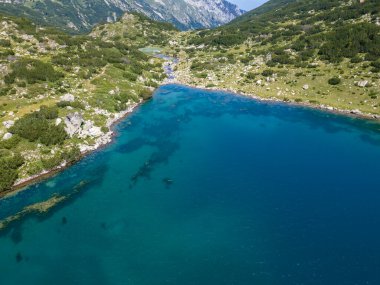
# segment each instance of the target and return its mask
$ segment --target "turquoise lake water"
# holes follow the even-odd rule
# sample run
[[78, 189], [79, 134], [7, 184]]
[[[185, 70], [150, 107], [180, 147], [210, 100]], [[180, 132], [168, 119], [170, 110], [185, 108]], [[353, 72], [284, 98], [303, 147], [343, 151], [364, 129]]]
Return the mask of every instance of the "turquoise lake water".
[[0, 285], [33, 284], [78, 284], [159, 285], [164, 284], [193, 285], [250, 284], [291, 285], [343, 285], [380, 284], [380, 126], [372, 122], [279, 103], [265, 103], [221, 92], [211, 92], [174, 85], [160, 87], [152, 99], [118, 125], [114, 143], [95, 153], [53, 178], [32, 186], [16, 195], [0, 201], [0, 220], [13, 215], [28, 205], [46, 200], [55, 195], [69, 195], [69, 199], [45, 214], [28, 214], [0, 233]]

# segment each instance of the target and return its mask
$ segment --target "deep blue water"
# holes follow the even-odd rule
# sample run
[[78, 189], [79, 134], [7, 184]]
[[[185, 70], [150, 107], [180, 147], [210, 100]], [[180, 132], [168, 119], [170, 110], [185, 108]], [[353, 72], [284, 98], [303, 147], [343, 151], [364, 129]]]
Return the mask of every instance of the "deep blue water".
[[70, 195], [70, 198], [47, 213], [27, 215], [0, 233], [0, 284], [10, 285], [29, 284], [92, 284], [149, 285], [174, 284], [183, 285], [314, 284], [329, 285], [380, 284], [380, 126], [372, 122], [279, 103], [265, 103], [221, 92], [211, 92], [174, 85], [160, 87], [152, 100], [141, 107], [117, 127], [118, 135], [114, 143], [84, 159], [79, 163], [53, 178], [33, 186], [15, 196], [0, 201], [0, 219], [14, 214], [28, 205], [45, 200], [54, 195]]

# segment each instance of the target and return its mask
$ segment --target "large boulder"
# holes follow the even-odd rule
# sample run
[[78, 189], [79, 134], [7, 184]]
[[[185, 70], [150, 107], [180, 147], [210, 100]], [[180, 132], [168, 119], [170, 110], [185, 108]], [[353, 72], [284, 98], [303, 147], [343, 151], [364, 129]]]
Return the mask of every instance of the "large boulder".
[[369, 82], [366, 80], [362, 80], [364, 81], [359, 81], [357, 84], [357, 86], [362, 87], [366, 87], [367, 86]]
[[61, 102], [62, 101], [73, 102], [75, 101], [75, 96], [69, 93], [66, 94], [60, 97]]
[[15, 122], [11, 120], [7, 120], [9, 121], [4, 121], [3, 124], [5, 127], [5, 128], [9, 129], [10, 128], [14, 125]]
[[81, 127], [84, 121], [83, 118], [83, 116], [77, 112], [76, 112], [72, 114], [69, 114], [65, 117], [64, 122], [66, 126], [65, 129], [69, 136], [71, 137], [75, 134], [80, 132], [81, 131]]
[[55, 125], [57, 126], [61, 124], [62, 123], [62, 119], [61, 118], [57, 118], [55, 121]]
[[81, 134], [80, 132], [80, 137], [89, 137], [87, 136], [94, 137], [98, 137], [102, 135], [103, 133], [101, 130], [101, 128], [94, 125], [94, 122], [90, 121], [86, 121], [83, 126], [82, 129]]
[[12, 138], [13, 135], [10, 133], [5, 133], [3, 137], [3, 140], [10, 140], [8, 139]]
[[94, 126], [88, 131], [89, 136], [94, 137], [98, 137], [102, 135], [103, 134], [100, 127]]

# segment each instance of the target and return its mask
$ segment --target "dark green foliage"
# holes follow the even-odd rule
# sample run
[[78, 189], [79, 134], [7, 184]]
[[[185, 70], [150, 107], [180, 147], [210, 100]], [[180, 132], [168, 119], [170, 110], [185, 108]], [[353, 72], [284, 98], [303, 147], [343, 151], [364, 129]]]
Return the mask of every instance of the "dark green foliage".
[[10, 127], [10, 132], [30, 141], [30, 142], [34, 142], [38, 141], [45, 145], [49, 145], [62, 144], [67, 137], [67, 134], [62, 124], [57, 126], [49, 120], [57, 118], [58, 114], [56, 107], [42, 107], [40, 111], [27, 115], [15, 122], [14, 126]]
[[356, 55], [357, 56], [352, 57], [350, 61], [352, 63], [358, 63], [362, 62], [362, 58], [360, 56]]
[[293, 61], [290, 57], [290, 56], [286, 54], [283, 54], [274, 56], [273, 55], [272, 62], [280, 64], [292, 64], [293, 62]]
[[57, 154], [50, 158], [45, 159], [41, 159], [42, 164], [44, 169], [47, 170], [53, 169], [54, 168], [61, 164], [62, 160], [62, 156]]
[[274, 71], [270, 69], [267, 69], [263, 71], [262, 74], [262, 75], [266, 77], [271, 76], [274, 74]]
[[7, 95], [8, 93], [11, 89], [11, 87], [2, 87], [4, 88], [0, 88], [0, 97], [3, 96]]
[[80, 109], [84, 110], [85, 108], [84, 104], [78, 101], [72, 101], [74, 102], [66, 101], [61, 101], [57, 103], [57, 107], [62, 108], [68, 107], [69, 106], [73, 108]]
[[21, 80], [25, 80], [28, 84], [32, 84], [41, 81], [47, 81], [54, 82], [58, 80], [64, 76], [61, 73], [56, 71], [50, 63], [45, 63], [41, 61], [33, 59], [28, 59], [24, 58], [20, 59], [11, 65], [12, 72], [5, 77], [6, 83], [10, 84], [14, 82], [16, 79]]
[[206, 72], [202, 72], [202, 73], [195, 74], [196, 77], [205, 79], [206, 77], [207, 79], [208, 74]]
[[18, 177], [18, 175], [17, 170], [9, 168], [7, 166], [1, 159], [0, 162], [0, 192], [8, 190], [10, 190], [14, 183]]
[[76, 146], [75, 146], [70, 149], [71, 150], [67, 150], [61, 154], [63, 155], [61, 156], [62, 160], [64, 160], [68, 163], [73, 163], [78, 160], [80, 159], [81, 155], [80, 149]]
[[40, 138], [43, 133], [47, 132], [48, 128], [49, 128], [49, 124], [48, 120], [36, 117], [32, 115], [28, 115], [18, 120], [12, 128], [11, 126], [10, 132], [28, 140], [32, 142], [36, 141]]
[[372, 99], [377, 99], [378, 97], [378, 92], [377, 92], [373, 90], [371, 90], [369, 94], [369, 97]]
[[14, 55], [14, 51], [11, 49], [8, 49], [0, 51], [0, 59], [7, 59], [8, 56], [12, 56]]
[[108, 133], [110, 131], [108, 127], [104, 126], [103, 127], [102, 125], [101, 130], [103, 133]]
[[371, 63], [371, 66], [377, 69], [380, 69], [380, 59]]
[[15, 135], [10, 138], [11, 139], [5, 140], [1, 140], [0, 143], [0, 149], [12, 149], [16, 148], [21, 139], [19, 136]]
[[0, 192], [3, 191], [10, 190], [14, 183], [18, 177], [18, 171], [17, 173], [18, 168], [24, 164], [24, 160], [22, 156], [18, 153], [14, 153], [11, 157], [0, 158]]
[[40, 142], [48, 146], [51, 145], [55, 145], [62, 144], [68, 137], [68, 136], [62, 124], [55, 126], [54, 124], [50, 123], [47, 129], [41, 133], [40, 138]]
[[148, 100], [152, 98], [153, 94], [154, 93], [150, 90], [146, 88], [142, 89], [141, 89], [139, 93], [139, 95], [142, 99], [143, 97], [143, 100]]
[[[272, 60], [267, 62], [267, 66], [286, 65], [293, 64], [298, 65], [318, 57], [333, 63], [339, 62], [345, 58], [354, 58], [353, 63], [358, 62], [356, 55], [360, 53], [365, 54], [366, 60], [375, 61], [380, 57], [380, 27], [375, 24], [376, 19], [380, 13], [380, 8], [378, 0], [367, 0], [361, 4], [356, 0], [349, 4], [345, 1], [335, 0], [271, 0], [262, 6], [236, 19], [230, 23], [215, 30], [197, 32], [188, 44], [231, 47], [242, 43], [248, 39], [252, 39], [263, 46], [268, 45], [272, 47], [284, 42], [299, 54], [296, 60], [280, 49], [269, 50], [266, 52], [274, 52]], [[372, 17], [372, 22], [354, 22], [365, 15]], [[296, 21], [300, 24], [285, 24], [283, 23]], [[320, 22], [324, 24], [315, 24]]]
[[202, 63], [196, 60], [194, 60], [191, 65], [190, 68], [192, 70], [202, 70], [204, 69], [206, 64], [204, 63]]
[[134, 73], [138, 75], [141, 75], [143, 73], [144, 67], [142, 64], [136, 61], [137, 62], [132, 62], [129, 67], [132, 73]]
[[249, 79], [254, 80], [256, 76], [256, 74], [252, 72], [248, 72], [246, 76], [248, 80]]
[[129, 80], [130, 81], [135, 82], [137, 79], [138, 77], [139, 76], [131, 72], [125, 72], [124, 74], [123, 72], [123, 77]]
[[119, 101], [124, 105], [131, 99], [131, 96], [128, 94], [124, 92], [120, 94], [115, 96], [115, 99]]
[[35, 113], [36, 116], [40, 118], [50, 119], [54, 119], [58, 118], [58, 108], [56, 107], [48, 107], [43, 105], [43, 106], [40, 107], [40, 111]]
[[380, 28], [375, 25], [368, 23], [359, 23], [361, 24], [345, 25], [329, 33], [325, 38], [325, 43], [320, 47], [319, 53], [323, 58], [333, 62], [337, 62], [343, 58], [353, 58], [359, 53], [367, 53], [380, 58]]
[[3, 47], [11, 47], [11, 42], [9, 40], [1, 39], [0, 40], [0, 46]]
[[337, 85], [341, 83], [341, 79], [337, 77], [332, 77], [334, 78], [330, 78], [328, 81], [329, 84], [332, 85]]

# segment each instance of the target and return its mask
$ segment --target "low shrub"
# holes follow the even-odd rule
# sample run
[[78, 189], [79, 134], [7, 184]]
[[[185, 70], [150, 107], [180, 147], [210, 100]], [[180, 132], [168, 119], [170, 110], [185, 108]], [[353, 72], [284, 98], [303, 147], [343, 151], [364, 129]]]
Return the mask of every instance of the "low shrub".
[[341, 83], [341, 79], [337, 77], [332, 77], [334, 78], [330, 78], [328, 81], [329, 84], [332, 85], [337, 85]]

